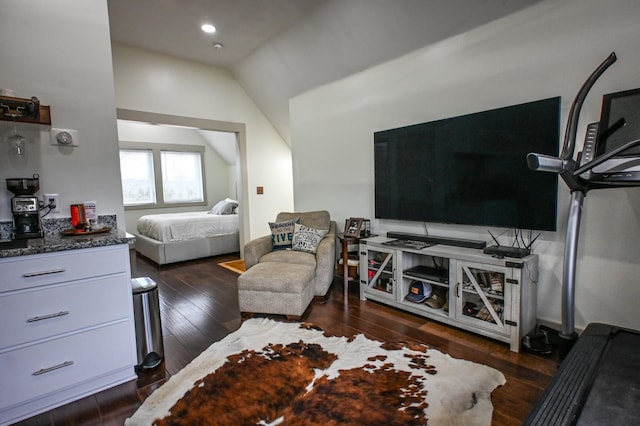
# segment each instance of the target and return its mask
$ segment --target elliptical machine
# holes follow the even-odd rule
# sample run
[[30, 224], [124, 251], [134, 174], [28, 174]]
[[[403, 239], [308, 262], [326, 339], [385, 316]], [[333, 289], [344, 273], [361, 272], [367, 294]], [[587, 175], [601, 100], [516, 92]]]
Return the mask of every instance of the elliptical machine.
[[[616, 157], [627, 154], [640, 144], [640, 139], [635, 139], [607, 152], [597, 149], [598, 139], [604, 139], [626, 125], [623, 117], [612, 124], [607, 121], [607, 128], [601, 128], [601, 123], [592, 123], [588, 125], [583, 151], [578, 153], [578, 160], [574, 159], [576, 131], [583, 102], [594, 83], [617, 59], [614, 51], [593, 72], [580, 89], [570, 108], [563, 146], [559, 158], [533, 152], [527, 155], [528, 167], [533, 170], [558, 173], [570, 190], [571, 198], [568, 215], [562, 278], [562, 327], [559, 333], [560, 341], [560, 356], [563, 360], [578, 338], [575, 328], [575, 280], [577, 252], [582, 209], [586, 193], [591, 190], [618, 187], [640, 186], [640, 172], [628, 171], [615, 161]], [[596, 167], [606, 171], [594, 173]]]

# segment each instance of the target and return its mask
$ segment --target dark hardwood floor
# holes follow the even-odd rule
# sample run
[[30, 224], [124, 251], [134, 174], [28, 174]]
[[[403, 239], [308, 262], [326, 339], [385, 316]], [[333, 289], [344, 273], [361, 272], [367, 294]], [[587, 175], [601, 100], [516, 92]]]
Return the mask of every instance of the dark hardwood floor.
[[[155, 280], [159, 287], [165, 355], [165, 361], [153, 370], [139, 373], [138, 379], [66, 405], [18, 423], [23, 425], [122, 425], [125, 419], [133, 414], [145, 398], [209, 346], [240, 327], [241, 319], [238, 307], [236, 283], [237, 274], [219, 266], [219, 262], [237, 259], [238, 255], [227, 255], [159, 267], [147, 259], [132, 254], [132, 277], [148, 276]], [[362, 333], [371, 338], [390, 341], [403, 341], [410, 340], [422, 342], [458, 358], [462, 358], [494, 367], [506, 375], [507, 383], [491, 393], [494, 407], [493, 425], [520, 425], [557, 369], [558, 361], [556, 353], [546, 357], [525, 353], [514, 353], [509, 350], [508, 345], [444, 325], [370, 301], [360, 302], [355, 283], [349, 290], [348, 303], [344, 301], [342, 281], [336, 278], [326, 301], [314, 301], [304, 315], [303, 320], [311, 322], [336, 335], [350, 335]]]

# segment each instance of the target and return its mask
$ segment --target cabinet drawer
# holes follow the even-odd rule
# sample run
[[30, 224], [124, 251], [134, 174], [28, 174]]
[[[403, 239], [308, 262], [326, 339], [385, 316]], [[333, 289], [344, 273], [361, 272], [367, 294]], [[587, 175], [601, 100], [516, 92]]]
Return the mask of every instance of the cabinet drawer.
[[97, 279], [76, 281], [59, 285], [53, 285], [9, 293], [0, 293], [0, 349], [64, 333], [99, 324], [130, 317], [132, 302], [130, 281], [124, 273], [119, 275], [102, 277]]
[[112, 325], [91, 330], [39, 344], [0, 354], [0, 373], [4, 385], [0, 387], [0, 409], [8, 407], [70, 387], [116, 370], [129, 367], [133, 370], [135, 362], [133, 358], [132, 341], [133, 326], [130, 321], [123, 321]]
[[77, 250], [72, 250], [52, 253], [22, 256], [0, 259], [0, 292], [9, 291], [98, 276], [128, 271], [129, 261], [128, 246], [124, 245]]

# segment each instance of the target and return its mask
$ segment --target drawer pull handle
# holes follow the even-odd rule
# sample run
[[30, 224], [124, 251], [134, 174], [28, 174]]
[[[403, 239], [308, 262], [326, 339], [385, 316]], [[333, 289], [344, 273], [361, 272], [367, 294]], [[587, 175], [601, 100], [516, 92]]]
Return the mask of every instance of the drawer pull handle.
[[32, 373], [33, 376], [36, 376], [44, 374], [58, 369], [70, 366], [74, 364], [74, 361], [66, 361], [62, 363], [51, 367], [41, 369]]
[[44, 271], [34, 272], [22, 274], [24, 278], [39, 276], [53, 274], [65, 272], [65, 268], [57, 268], [59, 269], [55, 269]]
[[61, 311], [59, 312], [45, 315], [33, 317], [28, 319], [27, 322], [35, 322], [52, 318], [64, 316], [69, 314], [69, 311]]

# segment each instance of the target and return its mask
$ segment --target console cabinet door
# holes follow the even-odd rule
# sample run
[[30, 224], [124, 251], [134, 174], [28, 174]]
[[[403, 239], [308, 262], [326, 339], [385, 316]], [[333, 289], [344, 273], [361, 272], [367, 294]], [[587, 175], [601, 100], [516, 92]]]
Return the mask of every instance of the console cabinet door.
[[519, 290], [513, 286], [518, 285], [512, 276], [512, 268], [506, 268], [497, 266], [461, 261], [457, 261], [456, 299], [455, 318], [459, 321], [469, 325], [481, 332], [485, 330], [503, 335], [510, 336], [512, 329], [516, 324], [512, 320], [513, 314], [517, 309], [512, 302], [512, 293]]
[[365, 272], [360, 272], [361, 287], [360, 285], [362, 299], [365, 293], [394, 300], [397, 292], [395, 274], [396, 267], [395, 250], [389, 250], [382, 248], [373, 248], [365, 246], [365, 250], [361, 248], [360, 259], [360, 270]]

